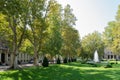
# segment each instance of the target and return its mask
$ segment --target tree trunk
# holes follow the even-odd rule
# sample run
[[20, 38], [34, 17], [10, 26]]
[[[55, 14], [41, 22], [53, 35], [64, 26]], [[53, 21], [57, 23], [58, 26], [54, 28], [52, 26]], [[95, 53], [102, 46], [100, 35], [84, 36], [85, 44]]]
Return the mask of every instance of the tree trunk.
[[13, 52], [10, 56], [10, 66], [12, 69], [13, 65]]
[[15, 55], [14, 62], [14, 69], [17, 69], [18, 68], [18, 64], [17, 59], [18, 61], [17, 55]]
[[15, 52], [11, 54], [11, 59], [10, 68], [15, 69], [19, 68], [18, 65], [18, 61], [17, 52]]
[[40, 65], [38, 63], [38, 55], [36, 47], [34, 47], [34, 65], [36, 66]]

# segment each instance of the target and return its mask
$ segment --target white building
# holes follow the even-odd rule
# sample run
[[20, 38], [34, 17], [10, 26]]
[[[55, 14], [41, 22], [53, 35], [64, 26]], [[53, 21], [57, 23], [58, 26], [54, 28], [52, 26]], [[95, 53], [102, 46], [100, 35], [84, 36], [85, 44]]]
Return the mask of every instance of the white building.
[[[5, 43], [0, 42], [0, 65], [10, 65], [10, 60], [11, 62], [10, 58], [11, 60], [11, 52], [9, 52], [9, 48], [5, 46]], [[18, 62], [21, 63], [28, 63], [31, 59], [32, 58], [34, 57], [28, 54], [20, 53], [19, 53], [17, 57], [18, 57]]]
[[120, 55], [116, 54], [114, 54], [111, 50], [105, 49], [104, 52], [104, 59], [111, 60], [120, 60]]

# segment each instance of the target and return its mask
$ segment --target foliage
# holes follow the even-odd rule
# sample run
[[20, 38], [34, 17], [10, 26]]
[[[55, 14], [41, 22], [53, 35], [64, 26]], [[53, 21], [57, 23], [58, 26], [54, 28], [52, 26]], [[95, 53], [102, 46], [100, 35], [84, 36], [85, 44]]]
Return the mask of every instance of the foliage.
[[47, 11], [46, 6], [46, 0], [34, 0], [30, 1], [28, 17], [28, 28], [26, 34], [26, 38], [31, 42], [32, 46], [32, 47], [29, 48], [33, 48], [34, 56], [34, 65], [38, 65], [38, 56], [40, 52], [43, 52], [43, 48], [45, 48], [43, 46], [45, 42], [45, 39], [47, 34], [46, 30], [47, 28], [46, 21], [45, 23], [46, 16], [44, 16], [45, 13], [45, 15], [47, 14], [46, 11], [47, 13], [46, 9]]
[[106, 48], [115, 54], [119, 54], [120, 50], [120, 33], [119, 35], [120, 27], [120, 7], [119, 5], [118, 11], [116, 16], [116, 20], [114, 21], [109, 22], [107, 27], [105, 28], [104, 37], [104, 42], [106, 46]]
[[42, 65], [44, 67], [48, 67], [49, 66], [49, 62], [47, 58], [48, 57], [44, 57]]
[[33, 50], [33, 46], [32, 45], [28, 39], [25, 39], [23, 42], [22, 46], [21, 44], [20, 52], [25, 53], [32, 54], [33, 55], [34, 54]]
[[61, 24], [62, 20], [62, 16], [61, 12], [62, 10], [61, 5], [57, 3], [58, 2], [54, 0], [50, 0], [49, 3], [49, 9], [48, 14], [46, 20], [47, 20], [48, 30], [48, 39], [46, 45], [47, 43], [47, 47], [48, 53], [50, 53], [52, 57], [58, 54], [60, 54], [60, 50], [62, 45], [62, 40], [61, 31], [62, 25]]
[[[11, 41], [12, 40], [8, 38], [11, 38], [12, 33], [11, 32], [10, 28], [7, 26], [9, 25], [7, 20], [7, 16], [1, 13], [0, 14], [0, 34], [1, 38], [0, 36], [0, 42], [5, 42], [3, 43], [9, 44], [7, 43]], [[8, 47], [9, 46], [10, 48], [10, 45], [5, 45]]]
[[61, 61], [59, 57], [58, 56], [57, 63], [57, 64], [61, 64]]
[[104, 66], [106, 68], [112, 68], [112, 65], [109, 63]]
[[57, 1], [53, 0], [10, 0], [0, 0], [0, 36], [1, 36], [0, 40], [2, 43], [2, 41], [6, 42], [7, 46], [8, 46], [11, 53], [11, 67], [17, 68], [18, 67], [17, 60], [18, 57], [16, 56], [21, 52], [23, 53], [34, 54], [34, 65], [37, 65], [38, 63], [38, 56], [40, 55], [45, 56], [43, 55], [48, 54], [52, 56], [52, 57], [56, 55], [63, 55], [63, 57], [76, 57], [79, 51], [80, 47], [80, 42], [79, 35], [78, 31], [74, 28], [73, 28], [75, 24], [76, 18], [72, 11], [73, 11], [70, 6], [71, 5], [68, 5], [63, 9], [61, 5]]
[[[7, 17], [7, 21], [9, 25], [8, 24], [8, 29], [12, 32], [10, 32], [11, 34], [9, 35], [8, 33], [9, 38], [10, 38], [12, 39], [8, 42], [13, 46], [8, 48], [12, 48], [8, 50], [13, 50], [10, 52], [14, 52], [11, 54], [11, 67], [16, 68], [18, 67], [17, 62], [17, 56], [19, 49], [21, 46], [23, 40], [26, 27], [26, 23], [23, 23], [26, 22], [26, 21], [23, 22], [24, 18], [21, 18], [21, 16], [24, 16], [25, 18], [24, 14], [26, 14], [27, 10], [25, 10], [27, 7], [26, 2], [28, 1], [22, 0], [23, 1], [15, 0], [10, 0], [12, 1], [6, 0], [1, 0], [0, 3], [2, 3], [0, 6], [1, 9], [0, 12], [2, 12], [2, 14], [3, 14]], [[12, 57], [13, 55], [13, 59]], [[7, 31], [7, 28], [6, 29]]]
[[68, 4], [67, 4], [64, 9], [64, 12], [63, 17], [64, 15], [63, 20], [63, 24], [64, 26], [73, 27], [74, 24], [75, 26], [75, 21], [77, 20], [74, 14], [73, 13], [73, 9], [70, 8], [72, 7]]
[[98, 52], [100, 57], [101, 56], [102, 56], [104, 52], [104, 45], [102, 39], [102, 35], [98, 32], [96, 31], [91, 34], [89, 34], [82, 39], [82, 45], [80, 57], [81, 56], [83, 60], [84, 58], [87, 62], [87, 59], [90, 59], [88, 58], [93, 59], [93, 55], [96, 49]]
[[71, 12], [73, 11], [70, 6], [71, 5], [66, 5], [68, 6], [65, 6], [63, 14], [63, 19], [62, 26], [63, 26], [61, 31], [62, 31], [61, 35], [62, 35], [63, 42], [61, 50], [61, 54], [65, 57], [69, 58], [72, 57], [77, 57], [74, 55], [77, 55], [80, 42], [80, 39], [78, 31], [73, 27], [75, 24], [76, 18], [74, 14]]
[[77, 30], [71, 27], [64, 27], [62, 32], [63, 44], [61, 50], [62, 55], [69, 58], [72, 57], [77, 57], [75, 55], [79, 54], [78, 53], [78, 49], [80, 49], [80, 42], [79, 35]]
[[67, 63], [68, 62], [66, 56], [63, 61], [63, 63]]

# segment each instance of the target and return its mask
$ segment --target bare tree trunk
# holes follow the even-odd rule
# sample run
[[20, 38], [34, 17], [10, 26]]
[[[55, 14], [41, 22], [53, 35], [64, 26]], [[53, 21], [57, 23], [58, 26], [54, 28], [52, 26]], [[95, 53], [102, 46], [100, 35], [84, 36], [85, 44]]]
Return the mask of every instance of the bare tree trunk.
[[15, 69], [19, 68], [18, 65], [18, 61], [17, 52], [15, 52], [11, 54], [11, 59], [10, 68]]
[[34, 65], [36, 66], [40, 65], [38, 63], [38, 55], [36, 47], [34, 47]]
[[10, 56], [10, 66], [12, 69], [13, 65], [13, 52]]
[[14, 66], [13, 64], [14, 68], [15, 69], [19, 68], [18, 65], [18, 57], [17, 59], [18, 52], [17, 48], [15, 48], [14, 53], [14, 59], [13, 57], [14, 61]]
[[18, 64], [17, 59], [18, 61], [17, 55], [15, 55], [14, 62], [14, 69], [17, 69], [18, 68]]

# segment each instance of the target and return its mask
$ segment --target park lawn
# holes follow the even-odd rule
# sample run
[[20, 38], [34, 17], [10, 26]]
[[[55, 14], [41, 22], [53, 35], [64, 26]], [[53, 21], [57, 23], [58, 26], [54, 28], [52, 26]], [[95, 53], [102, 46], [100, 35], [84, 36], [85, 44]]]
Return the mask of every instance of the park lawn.
[[78, 62], [74, 62], [74, 63], [63, 64], [57, 65], [58, 64], [50, 65], [50, 66], [45, 68], [41, 67], [33, 67], [27, 68], [20, 70], [12, 70], [0, 72], [0, 80], [120, 80], [120, 64], [113, 64], [113, 68], [96, 67], [93, 67], [89, 64], [82, 64]]

